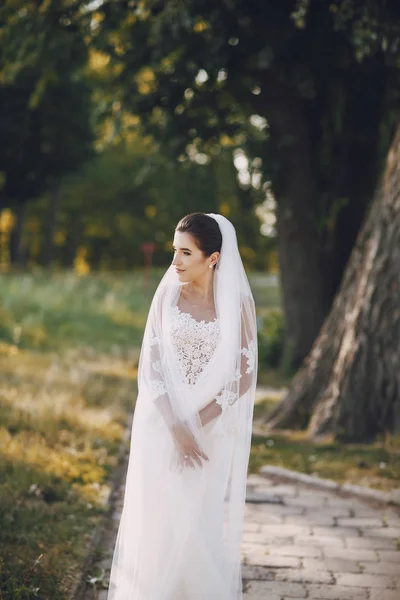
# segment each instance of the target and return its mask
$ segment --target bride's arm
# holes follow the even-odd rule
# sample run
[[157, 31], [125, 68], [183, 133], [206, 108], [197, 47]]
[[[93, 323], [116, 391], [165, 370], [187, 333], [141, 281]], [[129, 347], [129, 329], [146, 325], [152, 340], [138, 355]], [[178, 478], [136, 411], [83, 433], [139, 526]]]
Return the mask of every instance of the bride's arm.
[[[249, 332], [252, 329], [248, 327], [247, 319], [242, 311], [241, 334], [241, 349], [240, 374], [238, 394], [239, 398], [243, 396], [251, 387], [253, 383], [253, 373], [255, 366], [257, 340], [250, 337]], [[222, 391], [210, 402], [198, 412], [202, 426], [207, 424], [214, 419], [221, 415], [227, 407], [227, 403], [225, 399], [224, 390], [220, 390]]]

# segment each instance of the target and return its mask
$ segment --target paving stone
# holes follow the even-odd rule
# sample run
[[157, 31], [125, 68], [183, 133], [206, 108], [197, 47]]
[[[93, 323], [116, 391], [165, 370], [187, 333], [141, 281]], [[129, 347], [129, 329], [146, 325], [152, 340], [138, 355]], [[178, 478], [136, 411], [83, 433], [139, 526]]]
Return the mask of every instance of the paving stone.
[[370, 600], [399, 600], [400, 594], [398, 589], [396, 590], [382, 590], [372, 589], [370, 593]]
[[310, 569], [283, 569], [278, 570], [275, 575], [276, 581], [287, 581], [293, 583], [309, 583], [332, 584], [335, 582], [333, 575], [327, 571]]
[[395, 587], [395, 578], [390, 575], [386, 575], [356, 574], [347, 574], [336, 574], [336, 580], [338, 585], [345, 585], [360, 587], [386, 589]]
[[342, 549], [335, 547], [328, 547], [328, 546], [324, 548], [324, 554], [326, 558], [330, 558], [350, 560], [369, 561], [377, 561], [377, 556], [376, 552], [372, 550], [356, 549]]
[[305, 509], [299, 506], [294, 506], [287, 503], [281, 505], [271, 505], [269, 508], [270, 512], [272, 512], [277, 515], [287, 516], [296, 515], [300, 515], [304, 514]]
[[381, 527], [379, 528], [372, 528], [367, 530], [368, 536], [371, 537], [376, 537], [390, 539], [396, 539], [400, 538], [400, 528], [388, 527]]
[[306, 498], [313, 498], [317, 496], [323, 497], [327, 497], [331, 494], [331, 490], [329, 488], [329, 490], [321, 488], [316, 488], [309, 486], [298, 485], [298, 495], [303, 497]]
[[343, 527], [370, 528], [368, 527], [382, 527], [383, 523], [381, 518], [378, 518], [375, 514], [374, 516], [368, 517], [341, 518], [340, 516], [338, 519], [338, 526]]
[[260, 544], [255, 542], [251, 542], [244, 539], [241, 546], [243, 552], [248, 552], [254, 549], [255, 551], [260, 552], [264, 551], [264, 553], [269, 554], [271, 550], [272, 553], [276, 547], [285, 547], [293, 545], [293, 538], [274, 538], [273, 540], [269, 540], [267, 544], [265, 543]]
[[261, 531], [259, 532], [246, 532], [243, 536], [243, 540], [247, 543], [264, 544], [270, 541], [273, 536], [268, 536], [266, 532], [265, 531]]
[[323, 506], [322, 508], [313, 510], [313, 518], [318, 518], [318, 516], [330, 516], [336, 518], [349, 518], [352, 514], [351, 510], [351, 506]]
[[298, 535], [300, 536], [309, 535], [311, 534], [311, 530], [310, 526], [293, 525], [290, 523], [285, 524], [268, 524], [262, 527], [263, 532], [269, 537], [277, 535], [281, 537], [284, 536], [293, 537]]
[[368, 591], [364, 588], [352, 587], [333, 585], [323, 585], [323, 586], [312, 584], [307, 585], [308, 597], [309, 600], [366, 600], [368, 596]]
[[[352, 512], [359, 516], [376, 516], [376, 508], [359, 499], [355, 497], [349, 497], [347, 499], [352, 508]], [[388, 509], [390, 511], [391, 509], [387, 507], [383, 507], [382, 510], [383, 511]]]
[[265, 492], [261, 491], [257, 490], [247, 490], [246, 495], [246, 502], [250, 503], [259, 504], [265, 504], [270, 505], [277, 504], [282, 504], [282, 498], [273, 494], [270, 492]]
[[[251, 582], [249, 592], [258, 591], [262, 594], [256, 597], [262, 600], [270, 600], [275, 597], [287, 599], [290, 598], [305, 598], [307, 593], [304, 585], [296, 583], [272, 582], [265, 582]], [[258, 583], [258, 586], [255, 585]]]
[[395, 551], [377, 550], [377, 552], [378, 556], [381, 561], [385, 561], [394, 562], [400, 565], [400, 551]]
[[324, 496], [315, 495], [315, 496], [306, 497], [302, 496], [287, 499], [287, 504], [291, 506], [300, 506], [304, 508], [309, 509], [322, 508], [326, 503]]
[[264, 516], [263, 517], [263, 522], [261, 525], [262, 529], [263, 528], [267, 525], [274, 525], [283, 524], [284, 522], [284, 518], [285, 517], [280, 514], [276, 514], [272, 512], [271, 513]]
[[319, 547], [334, 546], [340, 548], [345, 548], [345, 542], [344, 538], [339, 537], [335, 536], [321, 536], [312, 535], [308, 536], [296, 536], [294, 539], [294, 545], [311, 545]]
[[250, 554], [251, 555], [247, 555], [248, 564], [257, 564], [262, 565], [271, 569], [284, 568], [295, 568], [299, 569], [301, 566], [301, 559], [296, 557], [282, 556], [278, 556]]
[[245, 592], [243, 596], [243, 600], [281, 600], [281, 595], [276, 595], [272, 593], [268, 593], [268, 599], [266, 596], [265, 586], [264, 582], [252, 581], [245, 585]]
[[383, 538], [377, 538], [367, 537], [364, 533], [364, 536], [350, 537], [346, 536], [345, 540], [347, 548], [357, 548], [391, 550], [395, 550], [395, 544], [394, 540]]
[[[367, 562], [363, 565], [364, 569], [363, 572], [369, 574], [384, 574], [397, 576], [398, 581], [400, 585], [400, 564], [393, 562], [379, 562], [377, 563]], [[400, 598], [400, 591], [399, 593], [399, 600]]]
[[345, 509], [344, 508], [353, 510], [353, 500], [348, 498], [343, 497], [334, 493], [330, 493], [327, 497], [327, 506], [332, 507], [341, 508]]
[[[311, 569], [317, 570], [322, 569], [320, 570], [330, 571], [334, 573], [360, 573], [362, 572], [360, 564], [360, 561], [325, 558], [321, 559], [309, 558], [302, 559], [304, 569], [312, 570]], [[374, 563], [364, 563], [373, 565]]]
[[275, 495], [283, 495], [289, 497], [294, 497], [298, 495], [299, 491], [298, 492], [298, 488], [296, 485], [284, 484], [277, 484], [279, 485], [270, 486], [270, 492]]
[[321, 549], [311, 546], [297, 546], [292, 545], [288, 546], [271, 546], [270, 553], [276, 556], [293, 556], [301, 558], [302, 557], [322, 557], [322, 553]]
[[[282, 517], [284, 523], [290, 523], [298, 525], [309, 526], [310, 522], [310, 515], [306, 513], [307, 514], [291, 515]], [[332, 516], [320, 514], [313, 514], [312, 523], [313, 526], [322, 526], [331, 527], [335, 526], [335, 518]]]
[[[317, 526], [312, 528], [313, 534], [316, 536], [333, 536], [344, 537], [348, 536], [357, 537], [358, 535], [358, 531], [356, 528], [334, 527], [321, 527]], [[310, 521], [312, 521], [312, 517], [310, 515]]]
[[297, 557], [287, 556], [276, 556], [270, 553], [269, 550], [262, 547], [252, 545], [254, 546], [248, 546], [246, 550], [242, 551], [243, 564], [267, 566], [273, 568], [291, 567], [296, 568], [301, 568], [301, 559]]
[[272, 571], [264, 566], [252, 565], [242, 565], [242, 578], [245, 580], [260, 580], [265, 581], [273, 579], [274, 575]]

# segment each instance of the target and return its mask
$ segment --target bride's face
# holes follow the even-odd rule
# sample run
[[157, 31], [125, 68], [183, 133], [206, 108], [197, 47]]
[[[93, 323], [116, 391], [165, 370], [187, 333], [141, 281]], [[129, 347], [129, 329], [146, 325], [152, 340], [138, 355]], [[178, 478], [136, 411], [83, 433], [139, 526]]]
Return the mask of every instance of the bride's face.
[[215, 262], [215, 255], [205, 257], [203, 253], [198, 247], [192, 234], [176, 231], [174, 237], [173, 245], [174, 251], [174, 255], [172, 263], [177, 271], [178, 277], [181, 282], [189, 282], [201, 279], [211, 270], [209, 266]]

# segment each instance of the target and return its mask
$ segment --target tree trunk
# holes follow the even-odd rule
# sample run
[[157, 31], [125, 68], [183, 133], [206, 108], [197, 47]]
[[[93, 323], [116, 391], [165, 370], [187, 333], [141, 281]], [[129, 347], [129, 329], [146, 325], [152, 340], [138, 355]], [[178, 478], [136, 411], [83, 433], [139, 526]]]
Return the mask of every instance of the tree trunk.
[[[325, 248], [327, 259], [325, 267], [327, 292], [332, 301], [338, 290], [348, 261], [367, 210], [372, 201], [388, 147], [384, 148], [384, 141], [380, 129], [385, 120], [385, 101], [388, 83], [385, 69], [379, 56], [361, 69], [358, 64], [344, 74], [337, 82], [338, 95], [343, 99], [342, 130], [335, 135], [332, 131], [329, 156], [324, 159], [329, 166], [320, 167], [320, 178], [324, 183], [321, 190], [321, 197], [326, 200], [328, 222], [325, 229]], [[320, 150], [322, 145], [319, 127], [315, 137], [315, 146]]]
[[45, 233], [44, 246], [42, 261], [42, 266], [50, 266], [54, 258], [54, 238], [57, 224], [57, 220], [60, 203], [60, 189], [59, 185], [55, 185], [49, 195], [49, 211], [47, 225]]
[[323, 248], [314, 217], [318, 200], [317, 187], [315, 179], [316, 170], [313, 161], [307, 119], [300, 101], [293, 93], [291, 89], [275, 79], [269, 73], [265, 73], [263, 84], [267, 93], [262, 94], [263, 110], [268, 120], [270, 131], [270, 141], [274, 154], [278, 159], [279, 168], [272, 182], [277, 204], [277, 241], [280, 267], [283, 308], [285, 316], [285, 343], [283, 357], [283, 366], [285, 370], [298, 368], [310, 350], [329, 309], [329, 299], [326, 293], [323, 272]]
[[368, 215], [360, 232], [331, 311], [302, 368], [296, 376], [287, 396], [266, 420], [271, 427], [285, 427], [306, 428], [311, 436], [332, 433], [345, 441], [371, 441], [379, 432], [400, 432], [400, 282], [400, 123], [389, 151], [383, 176]]
[[81, 242], [83, 233], [81, 224], [78, 217], [75, 215], [69, 215], [66, 227], [67, 227], [66, 240], [65, 244], [61, 252], [61, 263], [64, 268], [73, 268], [77, 250]]
[[21, 266], [24, 261], [22, 246], [22, 238], [24, 223], [25, 209], [25, 205], [22, 203], [18, 203], [14, 210], [15, 217], [16, 219], [15, 226], [11, 233], [9, 240], [10, 248], [10, 262], [12, 266]]

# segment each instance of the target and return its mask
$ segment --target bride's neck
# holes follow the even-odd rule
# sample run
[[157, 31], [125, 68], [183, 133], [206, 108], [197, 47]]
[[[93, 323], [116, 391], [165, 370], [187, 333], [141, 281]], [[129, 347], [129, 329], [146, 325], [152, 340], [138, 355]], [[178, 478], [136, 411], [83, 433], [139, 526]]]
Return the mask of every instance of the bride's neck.
[[204, 301], [211, 300], [213, 299], [214, 289], [213, 273], [207, 274], [207, 277], [203, 280], [192, 281], [188, 285], [188, 291], [196, 297]]

